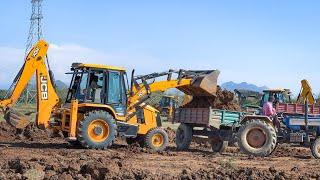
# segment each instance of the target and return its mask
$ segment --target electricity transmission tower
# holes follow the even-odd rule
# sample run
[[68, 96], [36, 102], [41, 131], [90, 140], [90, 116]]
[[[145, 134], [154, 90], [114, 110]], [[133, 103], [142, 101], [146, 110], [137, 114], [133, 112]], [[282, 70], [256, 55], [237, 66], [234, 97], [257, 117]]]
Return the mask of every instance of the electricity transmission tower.
[[39, 40], [43, 37], [42, 30], [42, 21], [43, 17], [42, 12], [42, 1], [44, 0], [31, 0], [32, 6], [32, 12], [30, 20], [30, 25], [28, 37], [26, 45], [26, 53], [32, 48], [33, 44]]
[[[25, 54], [25, 58], [27, 55], [29, 54], [27, 54], [35, 43], [42, 38], [43, 38], [42, 27], [42, 21], [43, 17], [42, 12], [42, 1], [44, 0], [31, 0], [32, 8], [32, 13], [30, 19], [30, 24], [28, 36], [26, 44]], [[23, 102], [27, 104], [29, 103], [33, 103], [35, 102], [36, 94], [36, 90], [32, 89], [32, 86], [31, 88], [29, 83], [22, 96], [19, 101], [20, 103]]]

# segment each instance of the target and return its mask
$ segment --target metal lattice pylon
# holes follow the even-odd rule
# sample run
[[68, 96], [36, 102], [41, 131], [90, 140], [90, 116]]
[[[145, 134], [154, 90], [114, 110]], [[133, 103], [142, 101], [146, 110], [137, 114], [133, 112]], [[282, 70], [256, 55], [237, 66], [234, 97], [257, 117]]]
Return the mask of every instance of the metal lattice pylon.
[[[42, 38], [43, 38], [42, 27], [42, 21], [43, 17], [42, 12], [42, 1], [44, 0], [31, 0], [32, 6], [32, 13], [30, 19], [30, 24], [28, 38], [26, 43], [25, 56], [25, 57], [29, 54], [27, 54], [35, 43]], [[36, 88], [31, 86], [33, 85], [28, 84], [27, 87], [20, 98], [18, 102], [19, 103], [26, 103], [26, 104], [35, 102], [36, 95], [36, 91], [33, 89]]]
[[42, 30], [42, 21], [43, 17], [42, 12], [42, 1], [44, 0], [33, 0], [31, 1], [32, 5], [32, 12], [30, 20], [30, 24], [29, 33], [26, 45], [25, 55], [27, 55], [28, 52], [32, 47], [35, 42], [39, 40], [43, 37]]

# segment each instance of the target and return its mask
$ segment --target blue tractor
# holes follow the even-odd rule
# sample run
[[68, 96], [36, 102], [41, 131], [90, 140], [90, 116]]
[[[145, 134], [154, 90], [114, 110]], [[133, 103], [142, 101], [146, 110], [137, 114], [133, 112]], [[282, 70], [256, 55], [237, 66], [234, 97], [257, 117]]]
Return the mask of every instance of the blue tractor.
[[277, 115], [272, 117], [266, 116], [261, 114], [259, 115], [248, 115], [241, 119], [240, 127], [237, 133], [237, 139], [240, 149], [247, 154], [257, 156], [268, 156], [274, 151], [278, 143], [290, 143], [299, 144], [302, 146], [310, 147], [313, 155], [315, 158], [320, 159], [320, 107], [315, 106], [315, 100], [312, 94], [312, 90], [307, 80], [301, 80], [302, 87], [297, 102], [298, 103], [286, 103], [292, 99], [286, 98], [285, 94], [286, 90], [279, 90], [277, 91], [273, 90], [265, 91], [261, 103], [266, 102], [270, 96], [274, 96], [276, 100], [276, 106], [279, 107], [280, 103], [282, 108], [277, 108]]

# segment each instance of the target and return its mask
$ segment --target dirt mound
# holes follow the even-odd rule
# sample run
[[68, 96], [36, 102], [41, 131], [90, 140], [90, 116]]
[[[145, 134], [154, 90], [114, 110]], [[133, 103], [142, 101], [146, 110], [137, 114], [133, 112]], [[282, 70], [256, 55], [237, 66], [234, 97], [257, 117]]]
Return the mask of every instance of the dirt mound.
[[235, 111], [240, 111], [241, 109], [239, 105], [237, 103], [233, 102], [234, 97], [234, 93], [231, 92], [227, 90], [223, 90], [218, 86], [217, 92], [217, 96], [215, 97], [203, 97], [195, 96], [191, 99], [193, 100], [182, 107], [189, 108], [206, 108], [210, 107], [220, 109]]
[[51, 138], [49, 137], [55, 136], [55, 138], [60, 137], [62, 138], [62, 135], [58, 134], [52, 134], [54, 133], [48, 130], [44, 130], [37, 128], [37, 127], [34, 123], [30, 123], [25, 129], [21, 130], [22, 129], [17, 129], [10, 125], [4, 121], [1, 121], [0, 124], [0, 139], [18, 139], [32, 141], [38, 140], [37, 141], [49, 140]]
[[193, 172], [189, 170], [183, 170], [181, 174], [180, 175], [179, 179], [290, 179], [295, 178], [293, 179], [308, 178], [306, 179], [312, 178], [316, 178], [320, 176], [317, 174], [300, 174], [298, 173], [294, 175], [280, 170], [275, 169], [274, 167], [270, 167], [270, 168], [266, 170], [262, 170], [255, 168], [238, 168], [227, 165], [225, 165], [220, 167], [216, 168], [201, 169], [195, 172]]
[[302, 157], [306, 159], [310, 159], [312, 158], [310, 149], [309, 148], [297, 147], [292, 146], [294, 145], [286, 144], [279, 144], [276, 148], [276, 150], [272, 153], [271, 157]]
[[17, 134], [17, 130], [13, 127], [9, 125], [9, 124], [4, 121], [1, 121], [0, 124], [0, 138], [15, 138]]

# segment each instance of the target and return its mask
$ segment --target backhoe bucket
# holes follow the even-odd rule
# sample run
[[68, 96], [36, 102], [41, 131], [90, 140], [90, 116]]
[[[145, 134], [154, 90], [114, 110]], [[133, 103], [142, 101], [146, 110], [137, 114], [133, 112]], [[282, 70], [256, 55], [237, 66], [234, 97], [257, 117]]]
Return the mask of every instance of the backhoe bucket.
[[217, 82], [220, 71], [216, 70], [213, 71], [207, 74], [197, 76], [193, 81], [191, 85], [192, 86], [184, 86], [180, 88], [179, 89], [188, 95], [195, 96], [206, 96], [211, 97], [216, 96], [217, 88]]
[[5, 112], [4, 118], [8, 124], [9, 124], [14, 127], [18, 129], [23, 129], [27, 127], [30, 123], [30, 121], [28, 117], [18, 112], [11, 109]]

